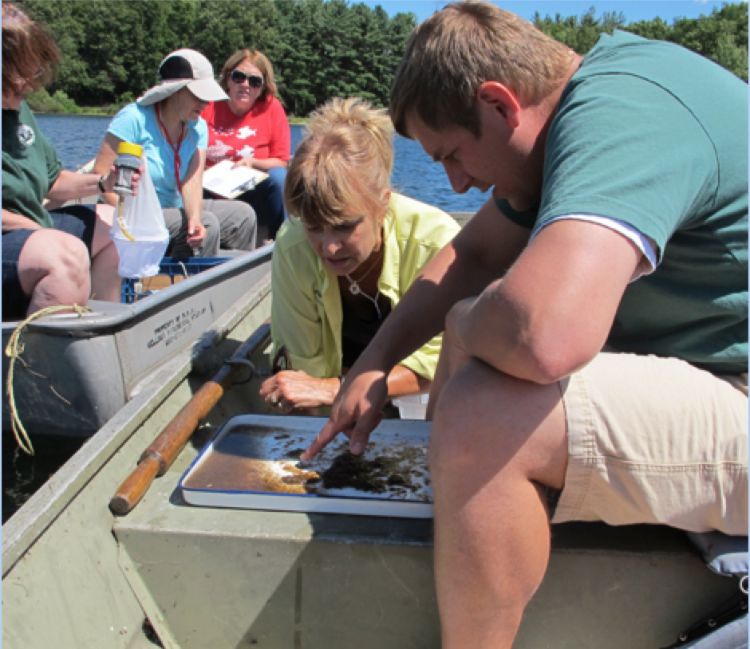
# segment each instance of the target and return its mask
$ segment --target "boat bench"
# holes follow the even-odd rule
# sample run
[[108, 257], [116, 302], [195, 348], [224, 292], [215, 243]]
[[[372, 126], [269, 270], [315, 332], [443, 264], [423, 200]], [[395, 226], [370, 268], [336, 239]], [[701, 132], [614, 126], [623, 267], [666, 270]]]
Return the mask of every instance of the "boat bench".
[[[433, 583], [431, 520], [314, 514], [194, 507], [183, 502], [175, 486], [191, 458], [180, 458], [164, 478], [157, 479], [147, 496], [128, 516], [114, 520], [114, 533], [120, 545], [120, 564], [164, 646], [185, 649], [225, 648], [332, 649], [438, 649], [439, 627]], [[682, 631], [737, 593], [737, 580], [710, 572], [684, 532], [657, 526], [610, 527], [599, 523], [571, 523], [552, 527], [552, 557], [546, 578], [528, 609], [515, 648], [598, 649], [654, 649], [671, 645]]]

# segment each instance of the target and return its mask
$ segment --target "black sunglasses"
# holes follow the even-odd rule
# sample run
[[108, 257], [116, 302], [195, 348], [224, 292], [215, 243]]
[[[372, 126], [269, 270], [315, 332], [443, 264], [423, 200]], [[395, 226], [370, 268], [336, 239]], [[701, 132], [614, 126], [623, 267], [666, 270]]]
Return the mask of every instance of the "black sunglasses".
[[239, 70], [233, 70], [230, 75], [231, 80], [236, 83], [240, 84], [247, 80], [251, 88], [258, 88], [262, 87], [263, 83], [263, 78], [260, 76], [252, 75], [248, 75]]

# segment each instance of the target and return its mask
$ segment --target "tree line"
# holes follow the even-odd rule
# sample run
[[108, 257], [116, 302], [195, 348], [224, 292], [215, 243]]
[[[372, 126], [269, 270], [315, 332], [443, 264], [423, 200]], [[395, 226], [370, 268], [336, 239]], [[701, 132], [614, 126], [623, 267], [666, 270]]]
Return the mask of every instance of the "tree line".
[[[359, 95], [378, 105], [387, 105], [391, 80], [417, 18], [409, 12], [389, 16], [379, 5], [374, 8], [344, 0], [35, 0], [17, 0], [33, 18], [46, 24], [62, 50], [63, 60], [53, 85], [29, 99], [34, 110], [76, 112], [79, 106], [98, 107], [104, 112], [113, 112], [155, 83], [158, 64], [168, 52], [187, 46], [200, 51], [212, 61], [217, 76], [224, 61], [234, 51], [245, 46], [263, 51], [273, 63], [281, 98], [291, 116], [304, 116], [333, 96]], [[598, 17], [593, 7], [581, 16], [534, 16], [533, 24], [583, 55], [591, 48], [601, 33], [620, 28], [651, 38], [675, 42], [707, 56], [747, 81], [748, 3], [729, 3], [697, 19], [677, 19], [670, 25], [660, 18], [627, 24], [622, 13], [606, 12]]]

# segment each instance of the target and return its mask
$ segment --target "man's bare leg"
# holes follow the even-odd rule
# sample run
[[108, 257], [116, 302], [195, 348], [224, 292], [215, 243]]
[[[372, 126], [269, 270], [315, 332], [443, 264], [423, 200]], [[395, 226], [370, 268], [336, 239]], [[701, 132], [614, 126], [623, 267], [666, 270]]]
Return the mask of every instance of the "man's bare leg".
[[558, 384], [543, 386], [505, 376], [479, 361], [471, 360], [448, 378], [436, 403], [430, 451], [430, 462], [435, 501], [435, 574], [444, 649], [500, 649], [512, 646], [525, 608], [541, 582], [547, 566], [550, 548], [547, 505], [538, 485], [562, 488], [567, 464], [565, 421]]

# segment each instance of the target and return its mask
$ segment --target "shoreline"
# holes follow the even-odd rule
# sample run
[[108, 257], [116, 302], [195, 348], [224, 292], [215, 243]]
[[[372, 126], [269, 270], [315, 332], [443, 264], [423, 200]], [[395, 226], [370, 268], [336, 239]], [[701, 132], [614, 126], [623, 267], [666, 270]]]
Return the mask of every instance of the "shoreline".
[[[53, 111], [37, 111], [32, 108], [33, 115], [56, 116], [87, 117], [107, 117], [111, 118], [115, 116], [117, 112], [111, 113], [98, 111], [94, 108], [81, 109], [79, 112]], [[304, 117], [288, 117], [288, 122], [290, 125], [303, 125], [307, 123], [308, 118]]]

